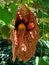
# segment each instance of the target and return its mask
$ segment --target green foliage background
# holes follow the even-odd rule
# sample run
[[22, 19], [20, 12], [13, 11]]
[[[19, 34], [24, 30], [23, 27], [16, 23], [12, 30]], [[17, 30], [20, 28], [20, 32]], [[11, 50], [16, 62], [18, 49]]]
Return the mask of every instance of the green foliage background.
[[[0, 65], [49, 65], [49, 0], [0, 0]], [[12, 54], [11, 49], [12, 49], [10, 40], [9, 39], [10, 34], [10, 30], [14, 29], [14, 28], [11, 23], [12, 23], [12, 21], [14, 17], [18, 7], [21, 3], [23, 3], [30, 9], [31, 9], [32, 12], [34, 9], [34, 12], [36, 15], [38, 19], [38, 23], [37, 23], [39, 27], [40, 31], [40, 38], [37, 45], [36, 49], [36, 53], [35, 54], [28, 62], [24, 63], [23, 61], [19, 61], [18, 57], [14, 63], [11, 58], [12, 58]]]

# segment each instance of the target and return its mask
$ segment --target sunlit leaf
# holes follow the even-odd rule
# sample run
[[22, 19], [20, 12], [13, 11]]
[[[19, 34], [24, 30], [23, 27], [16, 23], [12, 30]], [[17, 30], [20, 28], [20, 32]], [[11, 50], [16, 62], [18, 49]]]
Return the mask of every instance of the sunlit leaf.
[[41, 40], [49, 49], [49, 41], [45, 40], [47, 41], [41, 39]]
[[49, 65], [49, 57], [45, 56], [44, 55], [43, 60]]
[[5, 22], [2, 20], [0, 20], [0, 29], [4, 24], [5, 26]]

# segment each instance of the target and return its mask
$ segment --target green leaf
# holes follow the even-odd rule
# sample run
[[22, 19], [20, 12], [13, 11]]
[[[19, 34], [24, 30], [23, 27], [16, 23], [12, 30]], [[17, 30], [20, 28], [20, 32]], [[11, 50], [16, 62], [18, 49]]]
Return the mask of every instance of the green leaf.
[[1, 32], [3, 39], [8, 39], [10, 36], [10, 28], [6, 25], [5, 25], [1, 28]]
[[[41, 31], [41, 33], [45, 33], [49, 33], [49, 26], [48, 19], [46, 18], [41, 18], [38, 24], [39, 24], [39, 27]], [[43, 31], [44, 32], [42, 32], [42, 31]]]
[[5, 2], [9, 2], [9, 0], [4, 0]]
[[2, 9], [0, 6], [0, 19], [4, 21], [7, 25], [11, 23], [12, 19], [12, 14], [9, 12], [8, 12], [7, 8]]
[[49, 64], [44, 61], [42, 57], [41, 58], [40, 56], [38, 65], [49, 65]]
[[0, 2], [0, 7], [4, 8], [5, 6], [5, 4], [1, 3]]
[[0, 20], [0, 28], [5, 25], [5, 22], [2, 20]]
[[40, 10], [37, 12], [37, 16], [38, 18], [47, 17], [49, 15], [45, 10]]
[[15, 1], [11, 4], [10, 5], [9, 7], [11, 10], [13, 18], [15, 16], [19, 3], [18, 5]]
[[10, 29], [11, 30], [15, 29], [15, 27], [13, 25], [9, 24], [8, 26]]
[[40, 18], [42, 17], [42, 12], [39, 10], [38, 14], [37, 12], [37, 17]]
[[41, 40], [49, 49], [49, 41], [46, 40], [46, 41], [42, 39]]
[[44, 55], [43, 60], [49, 65], [49, 57], [45, 56]]
[[41, 7], [46, 8], [49, 6], [49, 0], [39, 0], [39, 1], [41, 5]]

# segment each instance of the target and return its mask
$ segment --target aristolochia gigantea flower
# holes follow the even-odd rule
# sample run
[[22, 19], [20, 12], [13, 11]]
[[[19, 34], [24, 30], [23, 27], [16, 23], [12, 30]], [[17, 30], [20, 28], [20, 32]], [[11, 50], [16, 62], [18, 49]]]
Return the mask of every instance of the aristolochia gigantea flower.
[[18, 9], [14, 19], [13, 21], [15, 28], [15, 29], [11, 31], [10, 40], [11, 38], [12, 44], [12, 52], [13, 56], [13, 60], [14, 62], [17, 56], [19, 59], [25, 61], [23, 62], [27, 62], [35, 53], [36, 45], [39, 38], [39, 29], [37, 23], [36, 18], [32, 12], [23, 4], [21, 4]]

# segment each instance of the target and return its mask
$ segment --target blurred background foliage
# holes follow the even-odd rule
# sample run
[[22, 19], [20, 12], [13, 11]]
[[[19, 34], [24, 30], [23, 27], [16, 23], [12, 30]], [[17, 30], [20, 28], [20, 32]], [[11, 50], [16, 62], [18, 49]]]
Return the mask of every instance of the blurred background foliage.
[[[49, 0], [0, 0], [0, 65], [49, 65]], [[22, 3], [23, 3], [33, 12], [35, 12], [33, 13], [37, 16], [38, 20], [37, 18], [38, 22], [37, 23], [40, 29], [40, 34], [39, 32], [40, 36], [40, 40], [39, 38], [38, 43], [36, 49], [36, 53], [35, 54], [28, 62], [24, 63], [23, 61], [19, 61], [18, 57], [14, 63], [11, 58], [12, 58], [12, 54], [11, 49], [12, 49], [11, 42], [9, 38], [10, 38], [10, 30], [14, 29], [14, 28], [11, 23], [12, 23], [12, 21], [16, 13], [18, 6]]]

